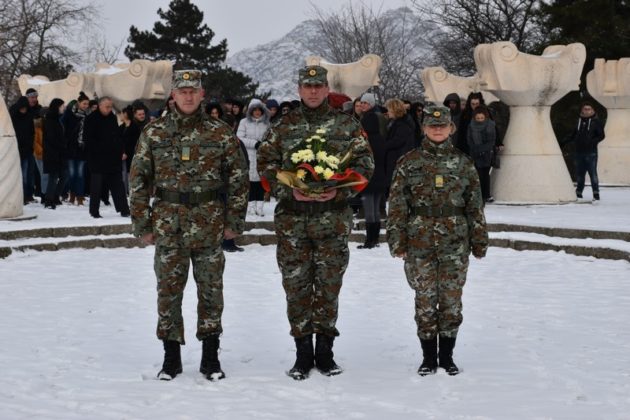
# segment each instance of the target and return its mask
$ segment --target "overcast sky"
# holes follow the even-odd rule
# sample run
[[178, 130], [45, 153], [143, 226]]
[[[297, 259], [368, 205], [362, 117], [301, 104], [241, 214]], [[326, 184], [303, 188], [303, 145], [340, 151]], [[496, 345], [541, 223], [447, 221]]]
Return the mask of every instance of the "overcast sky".
[[[212, 43], [213, 45], [226, 37], [229, 50], [228, 56], [243, 49], [276, 40], [284, 35], [302, 21], [311, 18], [312, 7], [310, 0], [192, 0], [204, 13], [205, 23], [216, 33]], [[169, 0], [110, 0], [102, 2], [92, 1], [99, 7], [102, 14], [98, 20], [107, 31], [110, 42], [117, 45], [120, 41], [128, 37], [130, 25], [134, 25], [141, 30], [151, 30], [158, 19], [157, 10], [160, 6], [164, 10], [168, 9]], [[411, 4], [409, 0], [364, 0], [363, 2], [376, 8], [391, 9]], [[324, 10], [337, 10], [349, 0], [317, 0], [312, 2]], [[79, 0], [88, 4], [89, 0]]]

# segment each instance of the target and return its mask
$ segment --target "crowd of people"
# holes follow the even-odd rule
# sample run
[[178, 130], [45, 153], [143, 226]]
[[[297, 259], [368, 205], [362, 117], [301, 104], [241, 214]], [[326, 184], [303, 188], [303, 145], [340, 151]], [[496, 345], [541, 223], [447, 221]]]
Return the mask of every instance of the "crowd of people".
[[[89, 215], [100, 219], [99, 204], [110, 205], [110, 194], [117, 211], [124, 217], [128, 217], [129, 173], [139, 136], [147, 123], [176, 110], [171, 96], [161, 109], [151, 111], [140, 99], [116, 114], [110, 97], [91, 99], [82, 92], [68, 104], [57, 98], [45, 109], [39, 104], [37, 91], [31, 88], [9, 108], [17, 138], [23, 178], [24, 204], [36, 203], [36, 195], [45, 207], [54, 209], [63, 203], [84, 206], [89, 195]], [[424, 103], [395, 98], [388, 99], [381, 107], [373, 93], [366, 93], [353, 100], [344, 95], [330, 92], [328, 99], [331, 107], [339, 109], [359, 120], [375, 157], [375, 171], [368, 186], [359, 197], [350, 201], [355, 212], [366, 219], [366, 241], [358, 248], [371, 248], [378, 245], [381, 216], [385, 210], [394, 168], [398, 159], [410, 150], [421, 146]], [[265, 101], [255, 98], [246, 103], [233, 99], [217, 102], [206, 102], [204, 108], [207, 114], [223, 121], [233, 129], [248, 160], [250, 185], [248, 216], [264, 216], [265, 196], [255, 164], [257, 150], [266, 132], [282, 116], [299, 106], [300, 100], [278, 102], [272, 98]], [[500, 166], [499, 154], [503, 149], [502, 139], [492, 113], [480, 92], [471, 92], [464, 102], [456, 92], [446, 96], [442, 104], [450, 110], [455, 130], [452, 141], [457, 149], [472, 158], [480, 180], [483, 202], [494, 202], [490, 186], [491, 168]], [[596, 165], [592, 146], [603, 139], [603, 131], [596, 115], [588, 114], [593, 108], [586, 103], [587, 115], [582, 115], [576, 132], [563, 142], [589, 143], [579, 151], [577, 196], [582, 196], [584, 175], [587, 171], [593, 180], [594, 198], [599, 199]], [[243, 251], [239, 246], [228, 242], [226, 251]]]

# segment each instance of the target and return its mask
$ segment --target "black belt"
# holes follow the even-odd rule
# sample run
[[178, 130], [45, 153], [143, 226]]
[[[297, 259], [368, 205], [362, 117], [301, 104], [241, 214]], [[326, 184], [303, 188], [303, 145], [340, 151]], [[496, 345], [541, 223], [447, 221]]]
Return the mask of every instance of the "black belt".
[[440, 217], [463, 216], [465, 215], [465, 207], [443, 206], [438, 207], [434, 206], [422, 206], [420, 207], [412, 207], [409, 213], [413, 216]]
[[282, 209], [290, 213], [312, 215], [319, 214], [328, 211], [337, 211], [346, 209], [348, 205], [347, 201], [324, 201], [326, 202], [308, 201], [304, 202], [291, 200], [293, 201], [283, 201], [280, 205]]
[[196, 205], [216, 200], [219, 198], [218, 191], [214, 190], [199, 192], [175, 192], [157, 188], [156, 192], [156, 196], [162, 200], [171, 203], [189, 205]]

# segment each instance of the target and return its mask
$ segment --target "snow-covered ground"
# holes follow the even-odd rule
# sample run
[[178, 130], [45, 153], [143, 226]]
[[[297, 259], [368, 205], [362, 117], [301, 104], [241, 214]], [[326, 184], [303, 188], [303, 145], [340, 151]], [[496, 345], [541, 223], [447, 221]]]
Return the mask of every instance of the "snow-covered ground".
[[[623, 188], [602, 188], [601, 192], [602, 200], [593, 204], [586, 200], [576, 203], [560, 205], [538, 205], [518, 206], [493, 204], [486, 206], [486, 218], [489, 223], [503, 223], [536, 226], [601, 230], [630, 232], [630, 188]], [[101, 206], [100, 212], [103, 219], [94, 219], [89, 216], [88, 208], [66, 205], [59, 206], [56, 210], [44, 209], [41, 204], [30, 204], [24, 208], [24, 216], [38, 216], [32, 220], [16, 222], [0, 220], [0, 231], [43, 228], [65, 226], [83, 226], [125, 224], [130, 222], [128, 218], [122, 218], [117, 214], [112, 206]], [[265, 217], [251, 216], [246, 217], [248, 221], [264, 220], [273, 220], [273, 210], [275, 202], [265, 203]], [[587, 186], [584, 197], [590, 199], [591, 190]]]
[[[491, 247], [487, 259], [472, 260], [464, 296], [464, 320], [454, 357], [464, 373], [452, 378], [443, 373], [421, 379], [416, 372], [421, 356], [413, 319], [413, 294], [405, 282], [401, 261], [392, 259], [385, 246], [360, 252], [352, 245], [350, 264], [341, 295], [339, 327], [342, 334], [335, 343], [336, 359], [346, 372], [330, 379], [315, 372], [307, 381], [295, 382], [283, 373], [294, 361], [294, 349], [285, 315], [285, 302], [273, 246], [250, 245], [243, 253], [228, 254], [225, 276], [225, 307], [221, 360], [228, 379], [213, 384], [198, 374], [201, 347], [194, 337], [196, 295], [193, 280], [189, 280], [184, 305], [188, 344], [183, 349], [184, 374], [169, 383], [153, 379], [161, 364], [162, 348], [154, 333], [156, 322], [156, 291], [152, 267], [154, 249], [106, 249], [16, 253], [0, 262], [0, 318], [3, 322], [1, 345], [0, 419], [433, 419], [626, 419], [630, 417], [630, 263], [550, 252], [521, 252]], [[577, 211], [606, 209], [606, 200], [599, 206], [575, 205]]]

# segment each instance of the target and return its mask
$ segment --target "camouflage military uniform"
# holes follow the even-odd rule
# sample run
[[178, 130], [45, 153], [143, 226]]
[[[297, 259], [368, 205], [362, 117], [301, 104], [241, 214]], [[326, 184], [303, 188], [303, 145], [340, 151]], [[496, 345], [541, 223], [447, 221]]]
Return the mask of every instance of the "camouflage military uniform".
[[406, 253], [405, 272], [409, 285], [416, 291], [415, 316], [420, 339], [432, 339], [438, 335], [455, 338], [462, 320], [462, 289], [465, 283], [470, 252], [477, 257], [484, 257], [488, 246], [488, 239], [478, 176], [471, 159], [454, 148], [450, 139], [438, 144], [424, 138], [421, 149], [415, 149], [399, 159], [394, 175], [389, 198], [389, 212], [387, 222], [387, 237], [392, 255], [397, 256]]
[[292, 190], [276, 181], [276, 170], [289, 168], [291, 152], [307, 137], [314, 134], [318, 128], [327, 128], [326, 140], [328, 149], [341, 157], [351, 150], [353, 157], [349, 166], [367, 178], [371, 176], [373, 169], [373, 159], [367, 142], [361, 134], [359, 121], [330, 107], [325, 101], [319, 108], [311, 109], [303, 104], [297, 109], [282, 117], [276, 125], [270, 129], [258, 151], [258, 171], [270, 184], [272, 194], [278, 199], [275, 215], [275, 226], [278, 239], [277, 259], [282, 275], [287, 301], [287, 314], [291, 328], [290, 334], [298, 339], [315, 333], [333, 337], [339, 334], [336, 325], [338, 309], [338, 297], [349, 258], [348, 239], [352, 226], [352, 212], [347, 204], [347, 199], [355, 194], [350, 188], [339, 189], [336, 197], [330, 202], [312, 204], [314, 211], [309, 211], [310, 204], [304, 204], [302, 209], [296, 211]]
[[[173, 112], [148, 125], [140, 137], [131, 169], [131, 212], [134, 234], [140, 237], [149, 233], [154, 233], [156, 243], [154, 267], [157, 278], [158, 302], [158, 320], [157, 335], [159, 339], [185, 343], [181, 305], [191, 260], [193, 268], [193, 276], [197, 284], [198, 304], [197, 338], [202, 341], [210, 335], [222, 333], [221, 318], [223, 308], [222, 277], [225, 262], [221, 246], [224, 229], [230, 229], [236, 233], [243, 232], [248, 190], [247, 167], [237, 140], [228, 126], [220, 121], [208, 118], [200, 108], [192, 115]], [[224, 188], [227, 192], [227, 204], [221, 201], [218, 192]], [[150, 199], [154, 190], [156, 196], [151, 206]]]

